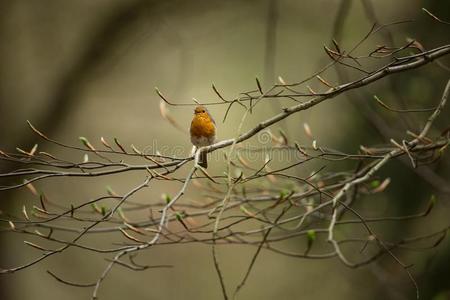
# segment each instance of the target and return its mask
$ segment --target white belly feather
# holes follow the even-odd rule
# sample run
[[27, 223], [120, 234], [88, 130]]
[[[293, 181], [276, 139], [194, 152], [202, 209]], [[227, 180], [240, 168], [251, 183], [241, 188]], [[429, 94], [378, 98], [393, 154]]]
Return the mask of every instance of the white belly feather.
[[199, 137], [191, 136], [191, 143], [197, 147], [202, 147], [207, 146], [213, 144], [215, 140], [215, 136], [209, 137], [201, 136]]

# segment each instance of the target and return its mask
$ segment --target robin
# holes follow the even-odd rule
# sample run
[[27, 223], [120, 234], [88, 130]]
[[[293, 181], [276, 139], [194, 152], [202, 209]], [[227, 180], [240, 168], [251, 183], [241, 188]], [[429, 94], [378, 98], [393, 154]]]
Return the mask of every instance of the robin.
[[[190, 132], [191, 141], [198, 151], [199, 147], [204, 147], [213, 144], [215, 140], [216, 125], [214, 120], [208, 111], [204, 106], [197, 106], [194, 111], [194, 115], [193, 119], [191, 123]], [[199, 156], [198, 164], [203, 167], [207, 169], [207, 153], [202, 151]]]

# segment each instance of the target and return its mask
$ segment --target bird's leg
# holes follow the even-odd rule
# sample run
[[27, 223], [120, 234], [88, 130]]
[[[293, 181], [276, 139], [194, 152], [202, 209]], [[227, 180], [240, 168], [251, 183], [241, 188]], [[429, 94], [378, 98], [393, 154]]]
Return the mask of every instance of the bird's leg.
[[207, 151], [206, 153], [204, 149], [207, 147], [198, 147], [196, 152], [195, 155], [195, 162], [194, 167], [197, 169], [201, 169], [205, 172], [206, 164], [204, 165], [202, 164], [202, 160], [206, 158], [202, 158], [202, 155], [206, 155]]

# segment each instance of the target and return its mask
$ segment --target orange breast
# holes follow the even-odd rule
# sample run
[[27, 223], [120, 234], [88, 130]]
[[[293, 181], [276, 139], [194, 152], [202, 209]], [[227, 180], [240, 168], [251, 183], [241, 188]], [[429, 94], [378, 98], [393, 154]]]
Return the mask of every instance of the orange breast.
[[195, 136], [199, 136], [210, 137], [215, 135], [215, 125], [211, 120], [207, 114], [203, 114], [198, 114], [194, 115], [194, 117], [192, 121], [190, 131], [191, 135]]

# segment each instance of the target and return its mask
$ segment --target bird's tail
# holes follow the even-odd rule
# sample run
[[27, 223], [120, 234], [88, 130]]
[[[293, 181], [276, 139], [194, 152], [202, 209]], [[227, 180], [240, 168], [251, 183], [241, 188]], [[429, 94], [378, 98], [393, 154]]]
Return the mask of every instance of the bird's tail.
[[206, 169], [208, 165], [207, 162], [207, 152], [203, 151], [200, 154], [198, 164], [204, 168]]

